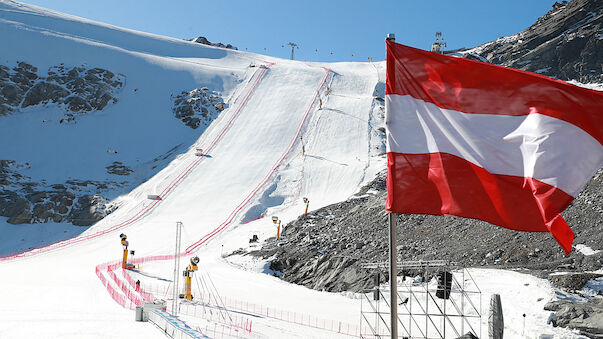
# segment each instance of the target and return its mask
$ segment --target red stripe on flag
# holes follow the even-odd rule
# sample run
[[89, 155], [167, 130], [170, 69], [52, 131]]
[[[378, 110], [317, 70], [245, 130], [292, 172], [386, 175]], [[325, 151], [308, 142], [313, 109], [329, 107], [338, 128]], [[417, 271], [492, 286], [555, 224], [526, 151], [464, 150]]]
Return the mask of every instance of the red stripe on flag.
[[466, 113], [493, 114], [518, 116], [536, 113], [546, 115], [566, 121], [579, 127], [603, 144], [603, 92], [585, 89], [567, 83], [534, 73], [489, 64], [478, 61], [442, 55], [421, 50], [387, 41], [387, 73], [386, 94], [409, 95], [417, 99], [432, 103], [441, 108], [450, 109]]
[[566, 253], [570, 252], [574, 234], [567, 224], [559, 214], [571, 203], [573, 197], [555, 187], [534, 179], [508, 175], [492, 174], [483, 168], [461, 158], [447, 153], [409, 154], [388, 152], [387, 196], [386, 210], [395, 213], [410, 213], [440, 215], [451, 215], [482, 220], [514, 230], [540, 232], [551, 232]]

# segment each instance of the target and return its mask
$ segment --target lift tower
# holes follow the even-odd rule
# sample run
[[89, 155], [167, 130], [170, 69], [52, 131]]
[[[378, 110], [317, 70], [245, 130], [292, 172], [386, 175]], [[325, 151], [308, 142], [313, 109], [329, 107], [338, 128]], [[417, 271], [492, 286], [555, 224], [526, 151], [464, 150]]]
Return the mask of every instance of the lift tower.
[[190, 265], [183, 271], [183, 275], [185, 278], [184, 290], [184, 294], [180, 294], [180, 298], [186, 299], [190, 301], [192, 301], [193, 298], [192, 291], [191, 287], [192, 275], [193, 272], [198, 270], [198, 268], [197, 264], [199, 263], [199, 259], [198, 257], [194, 257], [190, 259]]
[[295, 48], [298, 48], [299, 49], [298, 45], [292, 42], [289, 42], [287, 45], [291, 46], [291, 55], [290, 59], [293, 60], [294, 60], [294, 52]]

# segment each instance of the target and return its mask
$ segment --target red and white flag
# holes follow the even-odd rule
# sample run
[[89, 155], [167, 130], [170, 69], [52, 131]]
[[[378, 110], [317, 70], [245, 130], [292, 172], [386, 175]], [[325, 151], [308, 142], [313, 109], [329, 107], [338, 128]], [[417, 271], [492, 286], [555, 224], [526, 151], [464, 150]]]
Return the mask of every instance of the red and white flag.
[[536, 74], [475, 61], [432, 53], [387, 41], [386, 117], [388, 170], [386, 210], [391, 212], [457, 216], [478, 219], [518, 231], [550, 232], [566, 252], [570, 253], [574, 234], [560, 214], [571, 202], [603, 163], [603, 92], [586, 89]]

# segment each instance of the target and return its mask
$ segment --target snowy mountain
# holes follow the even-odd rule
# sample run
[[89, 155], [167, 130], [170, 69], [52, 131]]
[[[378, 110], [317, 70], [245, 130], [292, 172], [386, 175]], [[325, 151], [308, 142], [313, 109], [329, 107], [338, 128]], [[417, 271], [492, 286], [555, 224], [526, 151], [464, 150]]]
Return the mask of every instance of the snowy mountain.
[[[225, 255], [257, 247], [249, 241], [256, 235], [260, 242], [275, 236], [276, 228], [270, 217], [277, 215], [283, 226], [299, 217], [306, 207], [303, 198], [308, 198], [310, 212], [350, 198], [385, 168], [383, 136], [384, 63], [307, 63], [280, 59], [124, 29], [8, 0], [0, 0], [1, 80], [0, 148], [0, 251], [0, 301], [0, 338], [164, 338], [164, 334], [148, 323], [134, 322], [133, 307], [157, 297], [171, 302], [175, 256], [187, 264], [190, 257], [199, 256], [199, 270], [195, 272], [194, 303], [181, 303], [181, 319], [201, 336], [260, 338], [346, 338], [360, 334], [358, 321], [363, 294], [318, 291], [285, 282], [272, 275], [268, 261]], [[547, 335], [556, 338], [579, 338], [572, 331], [548, 326], [542, 304], [556, 298], [556, 291], [548, 281], [516, 272], [476, 269], [471, 272], [481, 285], [483, 301], [500, 292], [508, 302], [507, 337]], [[134, 270], [121, 270], [123, 248], [118, 235], [127, 234]], [[177, 221], [183, 224], [180, 252], [174, 250]], [[525, 329], [521, 329], [522, 311], [528, 315]], [[225, 317], [223, 305], [231, 309]]]
[[[260, 217], [276, 214], [285, 222], [296, 217], [303, 206], [302, 197], [309, 197], [314, 209], [347, 198], [384, 167], [382, 121], [382, 103], [374, 98], [375, 88], [383, 88], [383, 64], [310, 64], [278, 59], [118, 28], [12, 1], [0, 1], [0, 33], [4, 47], [0, 56], [2, 88], [1, 144], [2, 174], [2, 254], [1, 319], [0, 337], [163, 337], [159, 331], [133, 322], [131, 312], [121, 306], [132, 307], [134, 295], [125, 289], [123, 272], [113, 276], [110, 263], [121, 258], [122, 248], [117, 235], [124, 232], [138, 258], [174, 254], [175, 222], [183, 222], [182, 249], [189, 255], [200, 255], [204, 274], [210, 274], [225, 296], [285, 309], [293, 304], [298, 312], [340, 322], [356, 322], [358, 312], [353, 299], [293, 287], [294, 294], [274, 277], [238, 269], [221, 260], [220, 251], [232, 250], [248, 243], [250, 232], [264, 239], [274, 232], [272, 223]], [[136, 275], [147, 288], [171, 279], [171, 264], [162, 261], [145, 263], [145, 275]], [[291, 325], [264, 321], [265, 335], [273, 337]], [[6, 255], [51, 241], [59, 242], [29, 252]], [[93, 226], [78, 230], [68, 224], [93, 220]], [[337, 306], [317, 312], [314, 306], [328, 300]], [[306, 327], [291, 331], [291, 337], [307, 337]], [[37, 279], [22, 279], [35, 266]], [[317, 337], [330, 337], [330, 333], [317, 330]], [[24, 315], [33, 313], [41, 315], [34, 320]]]

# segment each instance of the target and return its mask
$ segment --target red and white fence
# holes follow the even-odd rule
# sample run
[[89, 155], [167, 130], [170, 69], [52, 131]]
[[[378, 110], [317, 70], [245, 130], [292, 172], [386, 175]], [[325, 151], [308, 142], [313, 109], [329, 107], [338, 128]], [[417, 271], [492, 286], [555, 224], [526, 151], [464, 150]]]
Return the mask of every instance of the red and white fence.
[[[238, 311], [260, 317], [274, 319], [295, 324], [319, 329], [350, 336], [355, 337], [360, 337], [360, 330], [359, 326], [349, 323], [341, 321], [321, 318], [307, 313], [281, 309], [281, 308], [258, 304], [227, 297], [220, 297], [222, 305], [209, 304], [204, 302], [210, 300], [209, 296], [198, 292], [195, 299], [199, 300], [200, 304], [181, 304], [179, 310], [185, 314], [195, 316], [201, 314], [200, 309], [204, 307], [208, 308], [212, 308], [218, 312], [219, 310]], [[172, 286], [165, 286], [145, 284], [144, 289], [151, 294], [161, 298], [168, 298], [173, 294]]]

